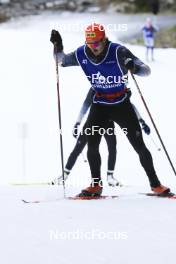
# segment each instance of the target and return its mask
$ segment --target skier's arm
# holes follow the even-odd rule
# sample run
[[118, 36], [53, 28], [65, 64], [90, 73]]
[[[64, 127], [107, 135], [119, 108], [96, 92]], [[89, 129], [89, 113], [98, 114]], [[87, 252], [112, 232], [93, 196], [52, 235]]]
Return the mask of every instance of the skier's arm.
[[151, 26], [153, 27], [154, 34], [155, 33], [159, 31], [159, 27], [155, 26]]
[[62, 67], [75, 66], [79, 66], [79, 64], [77, 60], [77, 58], [75, 54], [75, 52], [70, 52], [72, 53], [66, 54], [63, 53], [61, 64]]
[[92, 103], [93, 97], [95, 93], [93, 89], [91, 88], [90, 88], [84, 101], [80, 111], [76, 122], [80, 124], [81, 123], [84, 116], [87, 112]]
[[63, 52], [57, 52], [59, 53], [54, 53], [54, 58], [56, 58], [56, 55], [58, 60], [59, 65], [63, 67], [74, 66], [79, 66], [79, 64], [76, 57], [75, 52], [72, 52], [68, 54], [66, 54]]
[[134, 109], [138, 119], [140, 123], [142, 128], [147, 135], [149, 135], [151, 131], [150, 132], [150, 127], [149, 127], [141, 116], [139, 112], [135, 106], [136, 105], [132, 104], [133, 108]]
[[72, 133], [75, 138], [77, 138], [78, 134], [78, 130], [84, 116], [88, 110], [90, 106], [92, 103], [93, 97], [95, 93], [93, 89], [91, 88], [90, 88], [84, 101], [80, 111], [76, 122], [73, 128], [73, 129]]
[[132, 104], [133, 108], [134, 109], [138, 119], [140, 121], [142, 118], [139, 112], [134, 104]]
[[59, 32], [55, 30], [52, 30], [51, 33], [50, 41], [53, 43], [54, 47], [54, 57], [57, 58], [59, 65], [64, 67], [71, 66], [79, 66], [79, 64], [77, 60], [75, 52], [69, 53], [70, 54], [65, 54], [63, 50], [64, 49], [63, 47], [62, 38]]
[[129, 70], [133, 71], [131, 72], [140, 76], [148, 76], [151, 72], [150, 67], [145, 64], [130, 51], [125, 47], [119, 47], [121, 48], [117, 49], [117, 57], [119, 58], [119, 62], [122, 69], [126, 72]]

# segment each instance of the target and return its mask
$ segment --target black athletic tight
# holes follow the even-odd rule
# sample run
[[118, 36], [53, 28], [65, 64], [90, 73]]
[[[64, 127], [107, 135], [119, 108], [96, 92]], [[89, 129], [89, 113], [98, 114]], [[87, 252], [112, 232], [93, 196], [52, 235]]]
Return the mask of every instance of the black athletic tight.
[[98, 178], [97, 183], [101, 178], [100, 169], [101, 163], [101, 159], [99, 151], [99, 146], [101, 139], [101, 135], [99, 132], [95, 132], [95, 127], [103, 128], [107, 128], [107, 123], [109, 119], [115, 122], [122, 128], [126, 128], [127, 133], [127, 137], [129, 141], [139, 156], [140, 162], [146, 173], [148, 177], [151, 187], [157, 187], [160, 183], [158, 179], [154, 169], [152, 157], [149, 151], [146, 147], [143, 140], [142, 136], [142, 132], [135, 112], [129, 100], [126, 100], [120, 104], [112, 105], [92, 104], [86, 124], [88, 128], [91, 128], [93, 132], [94, 130], [94, 134], [87, 135], [88, 145], [88, 159], [90, 167], [92, 178], [95, 183]]
[[[65, 168], [69, 170], [71, 170], [73, 167], [78, 157], [84, 148], [87, 143], [87, 137], [85, 133], [84, 133], [86, 126], [87, 128], [86, 122], [82, 130], [84, 132], [81, 132], [77, 140], [76, 144], [67, 161]], [[108, 154], [109, 152], [108, 159], [108, 171], [113, 171], [115, 167], [116, 159], [116, 137], [113, 132], [113, 135], [112, 135], [107, 134], [106, 132], [104, 136], [108, 147]], [[108, 127], [111, 129], [109, 130], [114, 130], [114, 124], [112, 121], [108, 121]]]

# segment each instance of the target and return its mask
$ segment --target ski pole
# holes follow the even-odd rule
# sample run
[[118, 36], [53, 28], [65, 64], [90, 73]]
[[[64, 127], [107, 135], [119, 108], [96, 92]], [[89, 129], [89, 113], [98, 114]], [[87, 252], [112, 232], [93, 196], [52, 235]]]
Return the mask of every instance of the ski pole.
[[158, 146], [151, 135], [149, 135], [149, 137], [159, 152], [160, 150], [161, 152], [161, 148], [159, 147]]
[[85, 156], [83, 151], [82, 150], [81, 154], [84, 162], [87, 162], [87, 160]]
[[[56, 73], [57, 87], [57, 91], [58, 107], [58, 116], [59, 126], [60, 142], [60, 152], [61, 158], [62, 174], [63, 184], [64, 198], [65, 196], [65, 186], [64, 169], [64, 163], [63, 146], [62, 129], [61, 111], [60, 97], [59, 80], [59, 76], [58, 59], [57, 55], [56, 53], [55, 59]], [[55, 46], [55, 50], [57, 50], [56, 48]]]
[[173, 171], [176, 177], [176, 171], [173, 164], [167, 151], [162, 139], [158, 130], [151, 114], [145, 101], [141, 91], [137, 82], [132, 72], [130, 70], [131, 75], [133, 79], [137, 89], [139, 93], [143, 103], [149, 116], [152, 123], [157, 134], [163, 148], [167, 158]]

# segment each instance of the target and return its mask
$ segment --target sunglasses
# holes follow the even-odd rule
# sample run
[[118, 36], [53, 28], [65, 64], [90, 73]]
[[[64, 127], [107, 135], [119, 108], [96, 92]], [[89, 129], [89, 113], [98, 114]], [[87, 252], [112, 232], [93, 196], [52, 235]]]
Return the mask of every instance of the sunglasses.
[[96, 48], [100, 46], [102, 42], [102, 40], [98, 40], [100, 41], [95, 41], [87, 42], [86, 40], [86, 44], [88, 47], [95, 48]]

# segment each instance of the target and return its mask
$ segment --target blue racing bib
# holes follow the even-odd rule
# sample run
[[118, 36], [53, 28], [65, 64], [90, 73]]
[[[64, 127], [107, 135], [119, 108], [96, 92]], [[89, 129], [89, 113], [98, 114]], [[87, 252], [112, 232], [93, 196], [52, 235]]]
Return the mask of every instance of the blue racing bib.
[[[117, 50], [121, 45], [114, 43], [110, 43], [105, 58], [99, 63], [95, 63], [90, 60], [87, 55], [85, 51], [86, 46], [84, 45], [78, 48], [76, 52], [77, 59], [91, 85], [92, 89], [94, 89], [96, 93], [100, 93], [105, 95], [104, 97], [102, 96], [97, 97], [95, 93], [94, 99], [94, 103], [95, 102], [110, 104], [118, 103], [122, 101], [126, 98], [126, 94], [122, 92], [124, 92], [126, 85], [127, 79], [127, 75], [124, 74], [119, 64], [117, 56]], [[120, 95], [113, 99], [108, 99], [108, 95], [112, 94], [118, 94]]]

